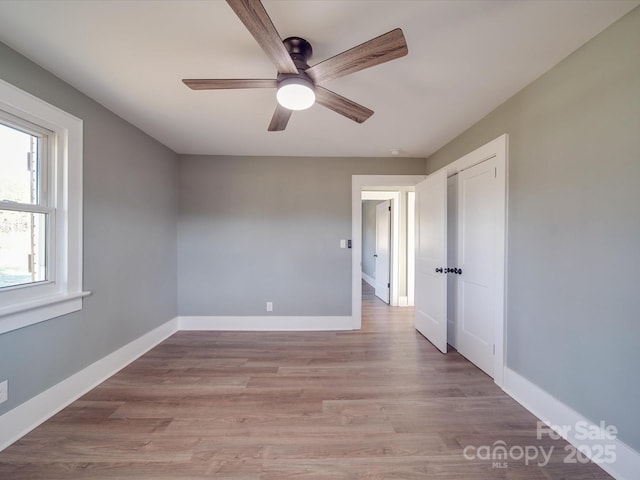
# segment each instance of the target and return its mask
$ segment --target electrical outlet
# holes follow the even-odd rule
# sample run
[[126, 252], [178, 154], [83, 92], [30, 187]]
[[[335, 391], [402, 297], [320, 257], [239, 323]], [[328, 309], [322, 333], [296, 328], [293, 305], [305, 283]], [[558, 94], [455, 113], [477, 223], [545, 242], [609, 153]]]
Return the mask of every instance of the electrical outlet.
[[273, 311], [273, 303], [271, 302], [266, 302], [266, 311], [270, 312]]
[[8, 380], [4, 380], [6, 381], [0, 382], [0, 403], [7, 401], [8, 397]]

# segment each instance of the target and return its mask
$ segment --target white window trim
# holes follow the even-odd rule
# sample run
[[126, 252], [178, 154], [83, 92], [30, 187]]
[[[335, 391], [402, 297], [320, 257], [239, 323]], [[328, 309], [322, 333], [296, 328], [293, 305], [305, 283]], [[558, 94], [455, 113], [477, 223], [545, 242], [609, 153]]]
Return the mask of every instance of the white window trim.
[[0, 109], [13, 115], [50, 130], [55, 138], [55, 151], [50, 173], [57, 179], [55, 186], [55, 223], [53, 232], [55, 236], [54, 277], [45, 282], [0, 292], [0, 334], [73, 312], [82, 309], [82, 298], [90, 293], [82, 291], [83, 254], [82, 249], [82, 204], [83, 124], [82, 120], [10, 84], [0, 80]]

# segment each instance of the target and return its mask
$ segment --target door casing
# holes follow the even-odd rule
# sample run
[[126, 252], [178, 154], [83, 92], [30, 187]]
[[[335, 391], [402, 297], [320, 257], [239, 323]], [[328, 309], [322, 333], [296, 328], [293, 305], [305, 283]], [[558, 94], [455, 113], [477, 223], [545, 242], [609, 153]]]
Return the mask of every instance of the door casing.
[[[361, 262], [362, 258], [362, 207], [363, 191], [370, 189], [378, 189], [382, 187], [387, 187], [391, 190], [395, 187], [413, 187], [427, 176], [425, 175], [352, 175], [352, 278], [352, 329], [356, 330], [361, 328], [362, 294], [362, 278], [361, 274], [362, 268]], [[392, 257], [392, 279], [391, 296], [394, 297], [394, 286], [393, 278], [395, 269]], [[378, 199], [368, 197], [366, 199]]]

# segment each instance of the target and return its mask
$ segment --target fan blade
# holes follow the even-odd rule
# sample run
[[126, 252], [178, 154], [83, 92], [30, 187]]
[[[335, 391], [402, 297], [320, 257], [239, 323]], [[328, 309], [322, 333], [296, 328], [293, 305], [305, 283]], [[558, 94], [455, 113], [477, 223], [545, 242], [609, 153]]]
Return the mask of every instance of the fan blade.
[[279, 73], [284, 73], [297, 74], [298, 70], [283, 43], [281, 38], [262, 4], [259, 0], [227, 0], [227, 2], [271, 60], [276, 66]]
[[277, 106], [268, 128], [268, 131], [284, 131], [290, 118], [292, 111], [283, 107], [278, 103]]
[[311, 67], [304, 72], [317, 84], [356, 72], [403, 56], [409, 52], [402, 30], [398, 28], [339, 54]]
[[316, 86], [315, 92], [317, 103], [361, 124], [369, 118], [374, 113], [375, 112], [320, 86]]
[[264, 88], [277, 88], [277, 81], [269, 79], [182, 79], [183, 83], [193, 90], [231, 89]]

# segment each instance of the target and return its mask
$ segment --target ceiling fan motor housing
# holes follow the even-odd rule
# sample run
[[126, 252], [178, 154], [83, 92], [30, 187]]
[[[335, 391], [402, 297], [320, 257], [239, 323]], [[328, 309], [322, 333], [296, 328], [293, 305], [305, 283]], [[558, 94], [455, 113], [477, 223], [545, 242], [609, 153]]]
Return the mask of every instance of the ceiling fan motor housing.
[[[278, 87], [278, 102], [283, 106], [290, 109], [297, 110], [305, 109], [312, 105], [315, 101], [315, 84], [311, 78], [305, 73], [309, 66], [307, 62], [312, 53], [312, 48], [309, 42], [299, 37], [288, 37], [283, 42], [295, 65], [299, 73], [278, 73], [277, 79]], [[296, 95], [297, 99], [293, 103], [287, 102], [282, 95], [285, 94], [280, 90], [289, 86], [296, 88], [296, 94], [289, 93], [288, 96]], [[300, 103], [294, 107], [292, 105]], [[300, 98], [301, 94], [304, 100]]]
[[287, 37], [283, 42], [286, 49], [288, 51], [299, 70], [309, 68], [307, 62], [312, 55], [313, 52], [311, 44], [302, 37]]

